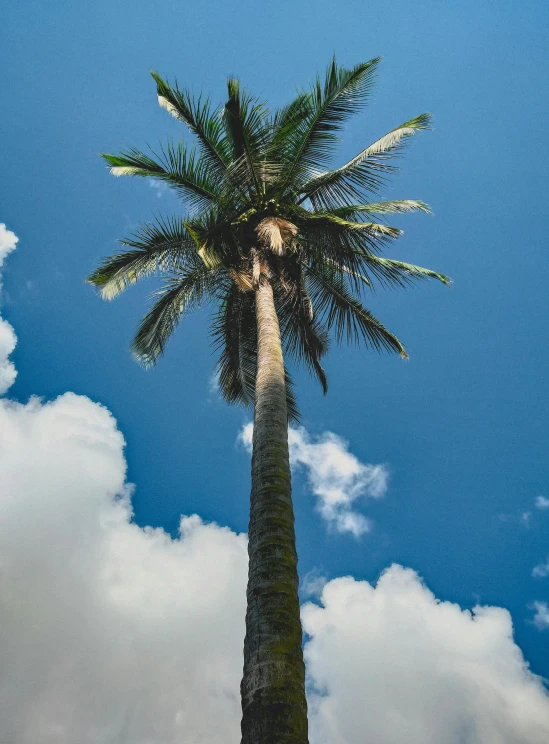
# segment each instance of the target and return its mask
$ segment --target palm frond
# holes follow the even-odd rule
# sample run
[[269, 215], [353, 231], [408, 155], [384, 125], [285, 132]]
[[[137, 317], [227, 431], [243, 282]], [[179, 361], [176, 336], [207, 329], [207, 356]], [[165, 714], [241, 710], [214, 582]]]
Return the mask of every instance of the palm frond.
[[230, 208], [220, 208], [216, 205], [209, 209], [187, 219], [183, 224], [195, 243], [198, 253], [206, 265], [213, 266], [222, 263], [227, 266], [237, 266], [241, 259], [241, 255], [233, 223], [234, 211]]
[[402, 230], [382, 224], [369, 222], [358, 222], [343, 218], [333, 211], [323, 211], [319, 212], [310, 212], [306, 219], [314, 222], [318, 224], [323, 224], [327, 226], [337, 226], [342, 229], [354, 233], [367, 234], [372, 237], [381, 238], [379, 237], [395, 239], [402, 234]]
[[393, 200], [389, 201], [351, 205], [331, 209], [330, 212], [334, 216], [349, 220], [356, 219], [362, 215], [387, 214], [402, 214], [417, 211], [432, 214], [430, 207], [423, 202], [415, 200]]
[[193, 241], [181, 222], [175, 218], [159, 218], [156, 222], [146, 223], [132, 237], [119, 241], [131, 249], [104, 259], [95, 271], [89, 276], [87, 281], [97, 287], [103, 299], [112, 300], [128, 287], [143, 278], [159, 272], [163, 273], [182, 265], [186, 258], [197, 252]]
[[153, 157], [145, 154], [136, 149], [131, 149], [118, 155], [106, 154], [101, 154], [109, 165], [111, 173], [116, 176], [127, 175], [155, 178], [174, 188], [176, 192], [193, 206], [201, 208], [205, 208], [220, 200], [222, 193], [219, 181], [212, 172], [207, 162], [197, 154], [195, 150], [188, 150], [182, 142], [175, 145], [168, 143], [166, 147], [162, 149], [160, 155], [152, 152]]
[[183, 315], [200, 306], [203, 301], [213, 297], [218, 286], [223, 277], [220, 269], [211, 269], [204, 265], [197, 256], [194, 265], [188, 266], [174, 274], [163, 287], [152, 295], [156, 301], [140, 323], [132, 345], [133, 354], [137, 361], [147, 368], [153, 366], [164, 351], [168, 341]]
[[301, 201], [309, 199], [315, 208], [328, 208], [344, 206], [364, 193], [375, 193], [383, 183], [385, 175], [396, 170], [387, 161], [396, 155], [409, 138], [419, 131], [430, 129], [431, 119], [430, 114], [422, 114], [397, 127], [364, 149], [344, 165], [339, 168], [327, 171], [313, 177], [301, 187], [302, 196]]
[[364, 152], [366, 157], [375, 154], [385, 155], [399, 151], [409, 138], [413, 136], [419, 131], [424, 131], [432, 128], [432, 118], [430, 113], [423, 113], [400, 125], [389, 132], [366, 148]]
[[286, 353], [295, 359], [304, 363], [307, 368], [319, 381], [325, 395], [328, 388], [327, 378], [320, 361], [328, 349], [328, 334], [314, 314], [311, 300], [303, 284], [301, 273], [301, 264], [295, 263], [294, 276], [288, 277], [288, 282], [284, 276], [275, 285], [275, 291], [277, 314], [279, 318], [282, 342]]
[[328, 329], [334, 329], [336, 340], [340, 343], [345, 337], [348, 342], [358, 343], [362, 342], [378, 351], [384, 350], [395, 351], [405, 358], [407, 354], [401, 342], [371, 313], [352, 294], [346, 286], [339, 273], [334, 271], [329, 266], [318, 264], [313, 268], [309, 265], [305, 267], [307, 286], [316, 313], [322, 317]]
[[219, 109], [212, 111], [209, 99], [205, 99], [200, 95], [196, 100], [188, 90], [179, 88], [177, 82], [173, 87], [154, 71], [150, 72], [157, 85], [158, 104], [176, 118], [186, 124], [189, 129], [196, 135], [205, 160], [219, 175], [224, 175], [230, 162], [230, 151], [225, 137]]
[[300, 424], [301, 418], [295, 394], [295, 389], [293, 379], [285, 365], [285, 379], [286, 401], [288, 423]]
[[255, 380], [257, 368], [257, 336], [255, 318], [254, 294], [241, 292], [235, 284], [231, 283], [224, 294], [219, 307], [214, 316], [212, 324], [212, 332], [214, 347], [221, 352], [217, 365], [217, 379], [221, 394], [228, 403], [236, 403], [247, 406], [253, 405], [255, 394]]
[[[253, 294], [240, 292], [236, 285], [232, 284], [224, 292], [220, 306], [214, 316], [212, 324], [212, 332], [214, 347], [221, 352], [217, 365], [217, 376], [219, 389], [223, 398], [229, 403], [234, 403], [248, 407], [253, 406], [255, 398], [255, 387], [257, 371], [257, 331], [255, 315], [255, 299]], [[299, 416], [291, 377], [285, 368], [287, 409], [289, 421], [298, 422]]]
[[228, 91], [228, 98], [223, 111], [223, 121], [227, 139], [231, 146], [233, 164], [230, 171], [231, 178], [245, 181], [242, 185], [247, 185], [248, 193], [252, 188], [258, 196], [263, 193], [262, 177], [264, 168], [262, 164], [266, 150], [268, 131], [268, 113], [264, 104], [257, 98], [242, 90], [239, 81], [234, 78], [229, 78], [227, 83]]
[[313, 213], [297, 208], [288, 212], [292, 220], [298, 227], [299, 231], [297, 240], [302, 248], [302, 253], [316, 260], [323, 261], [324, 257], [338, 263], [344, 263], [352, 270], [360, 272], [360, 253], [380, 253], [387, 243], [397, 238], [401, 234], [398, 229], [382, 224], [366, 222], [352, 222], [327, 212]]
[[312, 93], [309, 91], [299, 93], [291, 102], [275, 113], [273, 121], [273, 127], [270, 150], [281, 160], [286, 160], [289, 154], [285, 150], [292, 141], [291, 135], [294, 134], [296, 127], [299, 127], [311, 113], [311, 101]]
[[290, 186], [310, 179], [312, 173], [322, 166], [337, 140], [337, 134], [346, 120], [364, 104], [373, 86], [375, 75], [380, 58], [376, 58], [349, 69], [339, 66], [334, 57], [326, 72], [324, 86], [318, 78], [309, 96], [309, 116], [298, 119], [287, 134], [287, 143], [283, 150], [287, 162], [280, 188], [281, 194]]
[[324, 258], [325, 262], [333, 269], [335, 273], [341, 275], [346, 274], [352, 282], [354, 288], [358, 288], [359, 292], [362, 284], [372, 288], [372, 283], [370, 279], [362, 273], [355, 269], [352, 269], [343, 263], [334, 261], [332, 259]]
[[415, 265], [391, 259], [384, 258], [370, 254], [361, 257], [366, 270], [378, 279], [382, 284], [405, 287], [411, 284], [415, 281], [425, 279], [435, 279], [448, 286], [452, 283], [447, 276], [429, 269]]

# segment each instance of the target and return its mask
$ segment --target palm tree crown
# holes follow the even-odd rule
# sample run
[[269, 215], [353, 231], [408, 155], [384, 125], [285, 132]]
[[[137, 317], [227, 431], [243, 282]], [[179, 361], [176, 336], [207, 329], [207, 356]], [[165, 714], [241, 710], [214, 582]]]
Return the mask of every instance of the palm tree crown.
[[[364, 105], [372, 89], [379, 58], [345, 69], [332, 60], [324, 78], [273, 114], [262, 101], [241, 88], [237, 79], [228, 79], [228, 99], [223, 108], [212, 108], [209, 100], [172, 85], [153, 72], [160, 105], [189, 128], [195, 136], [195, 146], [169, 143], [157, 153], [145, 154], [133, 148], [118, 155], [104, 155], [113, 174], [156, 178], [174, 188], [188, 208], [185, 218], [164, 218], [145, 224], [133, 237], [121, 241], [126, 250], [103, 261], [88, 279], [109, 300], [140, 279], [161, 272], [166, 284], [153, 295], [155, 301], [139, 327], [132, 346], [135, 357], [147, 367], [157, 361], [182, 315], [205, 302], [214, 300], [213, 339], [219, 350], [218, 373], [220, 391], [228, 402], [253, 404], [257, 367], [256, 289], [263, 275], [272, 285], [285, 356], [304, 363], [327, 391], [327, 379], [320, 362], [327, 350], [330, 332], [336, 340], [361, 341], [377, 350], [395, 351], [405, 358], [406, 352], [400, 341], [361, 304], [360, 296], [376, 284], [405, 286], [417, 279], [434, 278], [448, 284], [446, 276], [421, 267], [383, 257], [382, 250], [402, 232], [384, 223], [385, 215], [430, 210], [424, 202], [411, 200], [374, 201], [372, 197], [395, 169], [392, 160], [415, 132], [430, 128], [430, 116], [424, 113], [391, 130], [339, 168], [326, 169], [344, 122]], [[292, 419], [298, 415], [287, 373], [288, 413]]]

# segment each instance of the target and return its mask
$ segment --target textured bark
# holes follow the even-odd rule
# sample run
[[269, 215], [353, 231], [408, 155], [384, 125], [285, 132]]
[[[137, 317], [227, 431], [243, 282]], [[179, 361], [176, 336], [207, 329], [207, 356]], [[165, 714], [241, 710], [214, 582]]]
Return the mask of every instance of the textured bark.
[[247, 595], [246, 635], [244, 646], [244, 672], [241, 686], [242, 708], [242, 744], [307, 744], [307, 705], [305, 695], [305, 670], [302, 651], [302, 634], [298, 593], [298, 579], [288, 446], [288, 434], [284, 366], [279, 327], [271, 285], [264, 277], [256, 292], [256, 308], [258, 335], [258, 365], [254, 417], [251, 504], [249, 531], [249, 571]]

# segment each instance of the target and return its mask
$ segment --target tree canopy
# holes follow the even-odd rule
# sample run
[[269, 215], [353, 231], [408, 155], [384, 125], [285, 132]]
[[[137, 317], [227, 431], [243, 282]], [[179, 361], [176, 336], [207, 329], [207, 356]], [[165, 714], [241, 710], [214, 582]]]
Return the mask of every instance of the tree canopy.
[[[333, 59], [323, 80], [318, 78], [310, 89], [301, 91], [289, 104], [274, 112], [230, 77], [226, 105], [216, 108], [202, 95], [197, 96], [153, 73], [160, 105], [189, 128], [194, 136], [193, 144], [168, 142], [156, 152], [145, 153], [133, 148], [116, 155], [103, 154], [113, 174], [155, 178], [173, 188], [184, 204], [186, 214], [145, 223], [134, 235], [121, 241], [125, 250], [104, 260], [89, 278], [105, 299], [113, 299], [130, 285], [150, 275], [161, 274], [165, 280], [138, 329], [132, 347], [136, 359], [147, 367], [156, 363], [183, 314], [206, 303], [212, 303], [212, 336], [219, 353], [217, 370], [220, 390], [227, 402], [253, 404], [257, 366], [257, 338], [254, 290], [263, 274], [272, 282], [286, 359], [304, 363], [327, 392], [327, 379], [321, 363], [331, 340], [363, 343], [372, 349], [407, 355], [403, 344], [363, 305], [362, 297], [377, 285], [404, 287], [417, 280], [434, 278], [448, 285], [449, 279], [441, 273], [383, 256], [385, 250], [402, 232], [386, 223], [388, 215], [431, 211], [424, 202], [413, 200], [377, 201], [376, 197], [395, 170], [394, 158], [418, 131], [430, 129], [430, 116], [422, 113], [388, 132], [339, 168], [329, 168], [344, 123], [367, 103], [379, 64], [379, 57], [346, 70]], [[287, 372], [289, 416], [298, 417], [290, 378]]]

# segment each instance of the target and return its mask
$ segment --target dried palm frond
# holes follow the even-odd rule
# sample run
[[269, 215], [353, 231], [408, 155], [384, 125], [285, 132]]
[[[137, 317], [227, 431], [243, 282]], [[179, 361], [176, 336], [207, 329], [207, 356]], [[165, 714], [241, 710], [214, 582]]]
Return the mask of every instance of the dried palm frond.
[[248, 292], [254, 290], [254, 285], [249, 271], [237, 271], [233, 269], [229, 270], [229, 274], [236, 285], [240, 291], [244, 292]]
[[298, 230], [294, 224], [284, 219], [277, 217], [265, 217], [259, 224], [256, 229], [259, 238], [263, 245], [276, 255], [283, 256], [287, 249], [293, 246]]

